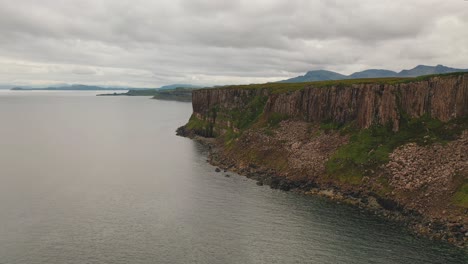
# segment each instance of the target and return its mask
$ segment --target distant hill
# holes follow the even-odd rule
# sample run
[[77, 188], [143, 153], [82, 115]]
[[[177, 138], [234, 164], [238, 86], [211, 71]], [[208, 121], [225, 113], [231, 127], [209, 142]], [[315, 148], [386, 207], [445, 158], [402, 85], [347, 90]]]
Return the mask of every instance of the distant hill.
[[390, 77], [394, 77], [398, 76], [398, 73], [393, 71], [381, 69], [368, 69], [370, 70], [366, 70], [359, 72], [354, 73], [348, 76], [348, 78], [352, 79], [365, 78]]
[[170, 90], [178, 88], [191, 88], [193, 89], [202, 88], [202, 86], [193, 85], [189, 84], [170, 84], [172, 85], [168, 85], [162, 86], [156, 89], [163, 90]]
[[68, 91], [91, 91], [112, 90], [127, 90], [130, 88], [112, 87], [105, 87], [97, 86], [83, 85], [78, 84], [74, 85], [58, 86], [41, 88], [21, 87], [15, 87], [10, 90], [21, 91], [42, 90], [50, 90], [55, 91], [53, 90]]
[[407, 70], [403, 70], [399, 72], [381, 69], [372, 69], [366, 70], [359, 72], [354, 73], [350, 75], [344, 75], [331, 71], [321, 70], [311, 71], [307, 72], [305, 76], [300, 76], [285, 80], [279, 82], [283, 83], [289, 83], [306, 82], [315, 81], [338, 80], [349, 79], [372, 78], [400, 77], [415, 77], [424, 75], [437, 74], [449, 73], [456, 72], [468, 72], [468, 69], [459, 69], [448, 67], [441, 65], [433, 66], [419, 65], [414, 68]]
[[418, 66], [412, 69], [408, 70], [404, 70], [399, 73], [398, 77], [413, 77], [417, 76], [435, 74], [439, 74], [455, 72], [463, 72], [468, 71], [468, 69], [459, 69], [448, 67], [441, 65], [434, 66], [418, 65]]
[[316, 71], [311, 71], [307, 72], [304, 76], [300, 76], [279, 82], [288, 83], [305, 82], [314, 81], [333, 80], [337, 80], [346, 79], [349, 77], [332, 71], [320, 70], [314, 70]]
[[154, 95], [154, 90], [172, 90], [178, 88], [187, 88], [192, 89], [201, 88], [203, 87], [189, 84], [174, 84], [162, 86], [159, 88], [144, 88], [122, 87], [108, 87], [88, 85], [75, 84], [71, 85], [63, 84], [61, 85], [56, 85], [42, 88], [30, 87], [15, 87], [10, 89], [13, 90], [19, 91], [26, 90], [28, 91], [33, 90], [51, 90], [74, 91], [81, 90], [90, 91], [94, 91], [117, 90], [127, 90], [131, 91], [132, 95]]

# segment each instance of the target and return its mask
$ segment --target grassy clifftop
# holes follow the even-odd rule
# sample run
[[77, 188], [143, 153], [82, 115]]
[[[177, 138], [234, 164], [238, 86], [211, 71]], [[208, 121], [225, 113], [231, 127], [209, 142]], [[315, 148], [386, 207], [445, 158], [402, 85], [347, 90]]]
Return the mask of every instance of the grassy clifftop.
[[[339, 80], [323, 81], [319, 81], [296, 83], [281, 83], [277, 82], [273, 83], [256, 84], [242, 85], [231, 85], [219, 87], [214, 89], [268, 89], [274, 94], [285, 93], [293, 91], [301, 90], [307, 87], [314, 87], [319, 88], [337, 86], [342, 87], [363, 84], [372, 84], [383, 85], [387, 84], [392, 85], [404, 83], [423, 81], [436, 77], [444, 78], [449, 77], [465, 75], [467, 72], [457, 72], [453, 73], [441, 74], [428, 75], [416, 77], [405, 77], [373, 78], [353, 79]], [[212, 89], [214, 88], [203, 88], [206, 89]]]

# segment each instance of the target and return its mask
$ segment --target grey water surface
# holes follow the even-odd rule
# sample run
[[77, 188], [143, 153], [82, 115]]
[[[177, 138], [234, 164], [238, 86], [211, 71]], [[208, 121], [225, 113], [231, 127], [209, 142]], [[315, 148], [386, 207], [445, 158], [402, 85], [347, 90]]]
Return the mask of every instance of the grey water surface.
[[349, 206], [341, 205], [319, 198], [272, 190], [266, 186], [260, 187], [244, 177], [233, 174], [228, 178], [206, 162], [206, 150], [195, 142], [175, 135], [175, 129], [187, 121], [191, 113], [191, 104], [186, 103], [151, 100], [146, 97], [96, 97], [94, 92], [23, 92], [0, 91], [0, 264], [59, 263], [316, 263], [468, 263], [468, 253], [449, 245], [411, 236], [404, 228]]

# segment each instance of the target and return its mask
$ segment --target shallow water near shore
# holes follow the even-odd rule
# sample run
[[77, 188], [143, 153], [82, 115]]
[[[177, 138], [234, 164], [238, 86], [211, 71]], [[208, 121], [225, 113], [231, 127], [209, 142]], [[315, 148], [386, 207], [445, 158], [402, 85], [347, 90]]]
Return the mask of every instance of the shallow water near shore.
[[192, 140], [175, 136], [175, 129], [187, 121], [191, 113], [191, 103], [151, 100], [147, 97], [96, 97], [94, 92], [18, 92], [0, 91], [0, 263], [236, 263], [468, 263], [468, 253], [444, 243], [415, 237], [402, 227], [350, 206], [337, 204], [322, 198], [306, 196], [274, 190], [232, 173], [216, 173], [215, 168], [207, 163], [206, 149]]

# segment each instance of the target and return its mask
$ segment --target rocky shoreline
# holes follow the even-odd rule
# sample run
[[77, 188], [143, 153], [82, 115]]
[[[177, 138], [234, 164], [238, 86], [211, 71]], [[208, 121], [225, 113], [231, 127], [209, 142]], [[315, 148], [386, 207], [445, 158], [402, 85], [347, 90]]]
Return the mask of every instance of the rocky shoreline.
[[266, 185], [273, 189], [278, 189], [284, 191], [291, 191], [303, 195], [320, 196], [341, 203], [347, 204], [361, 208], [381, 217], [398, 223], [408, 228], [414, 235], [428, 238], [432, 240], [439, 240], [447, 242], [461, 248], [468, 249], [468, 231], [463, 225], [458, 222], [443, 222], [428, 218], [416, 211], [407, 209], [391, 199], [382, 197], [375, 193], [361, 190], [343, 190], [338, 186], [331, 184], [322, 185], [313, 180], [301, 181], [294, 181], [280, 175], [273, 169], [251, 163], [246, 166], [240, 164], [225, 154], [223, 148], [215, 138], [207, 138], [195, 135], [185, 130], [186, 128], [182, 127], [177, 130], [177, 135], [190, 138], [207, 147], [209, 151], [207, 162], [217, 167], [215, 171], [221, 173], [231, 171], [255, 181], [258, 186]]

